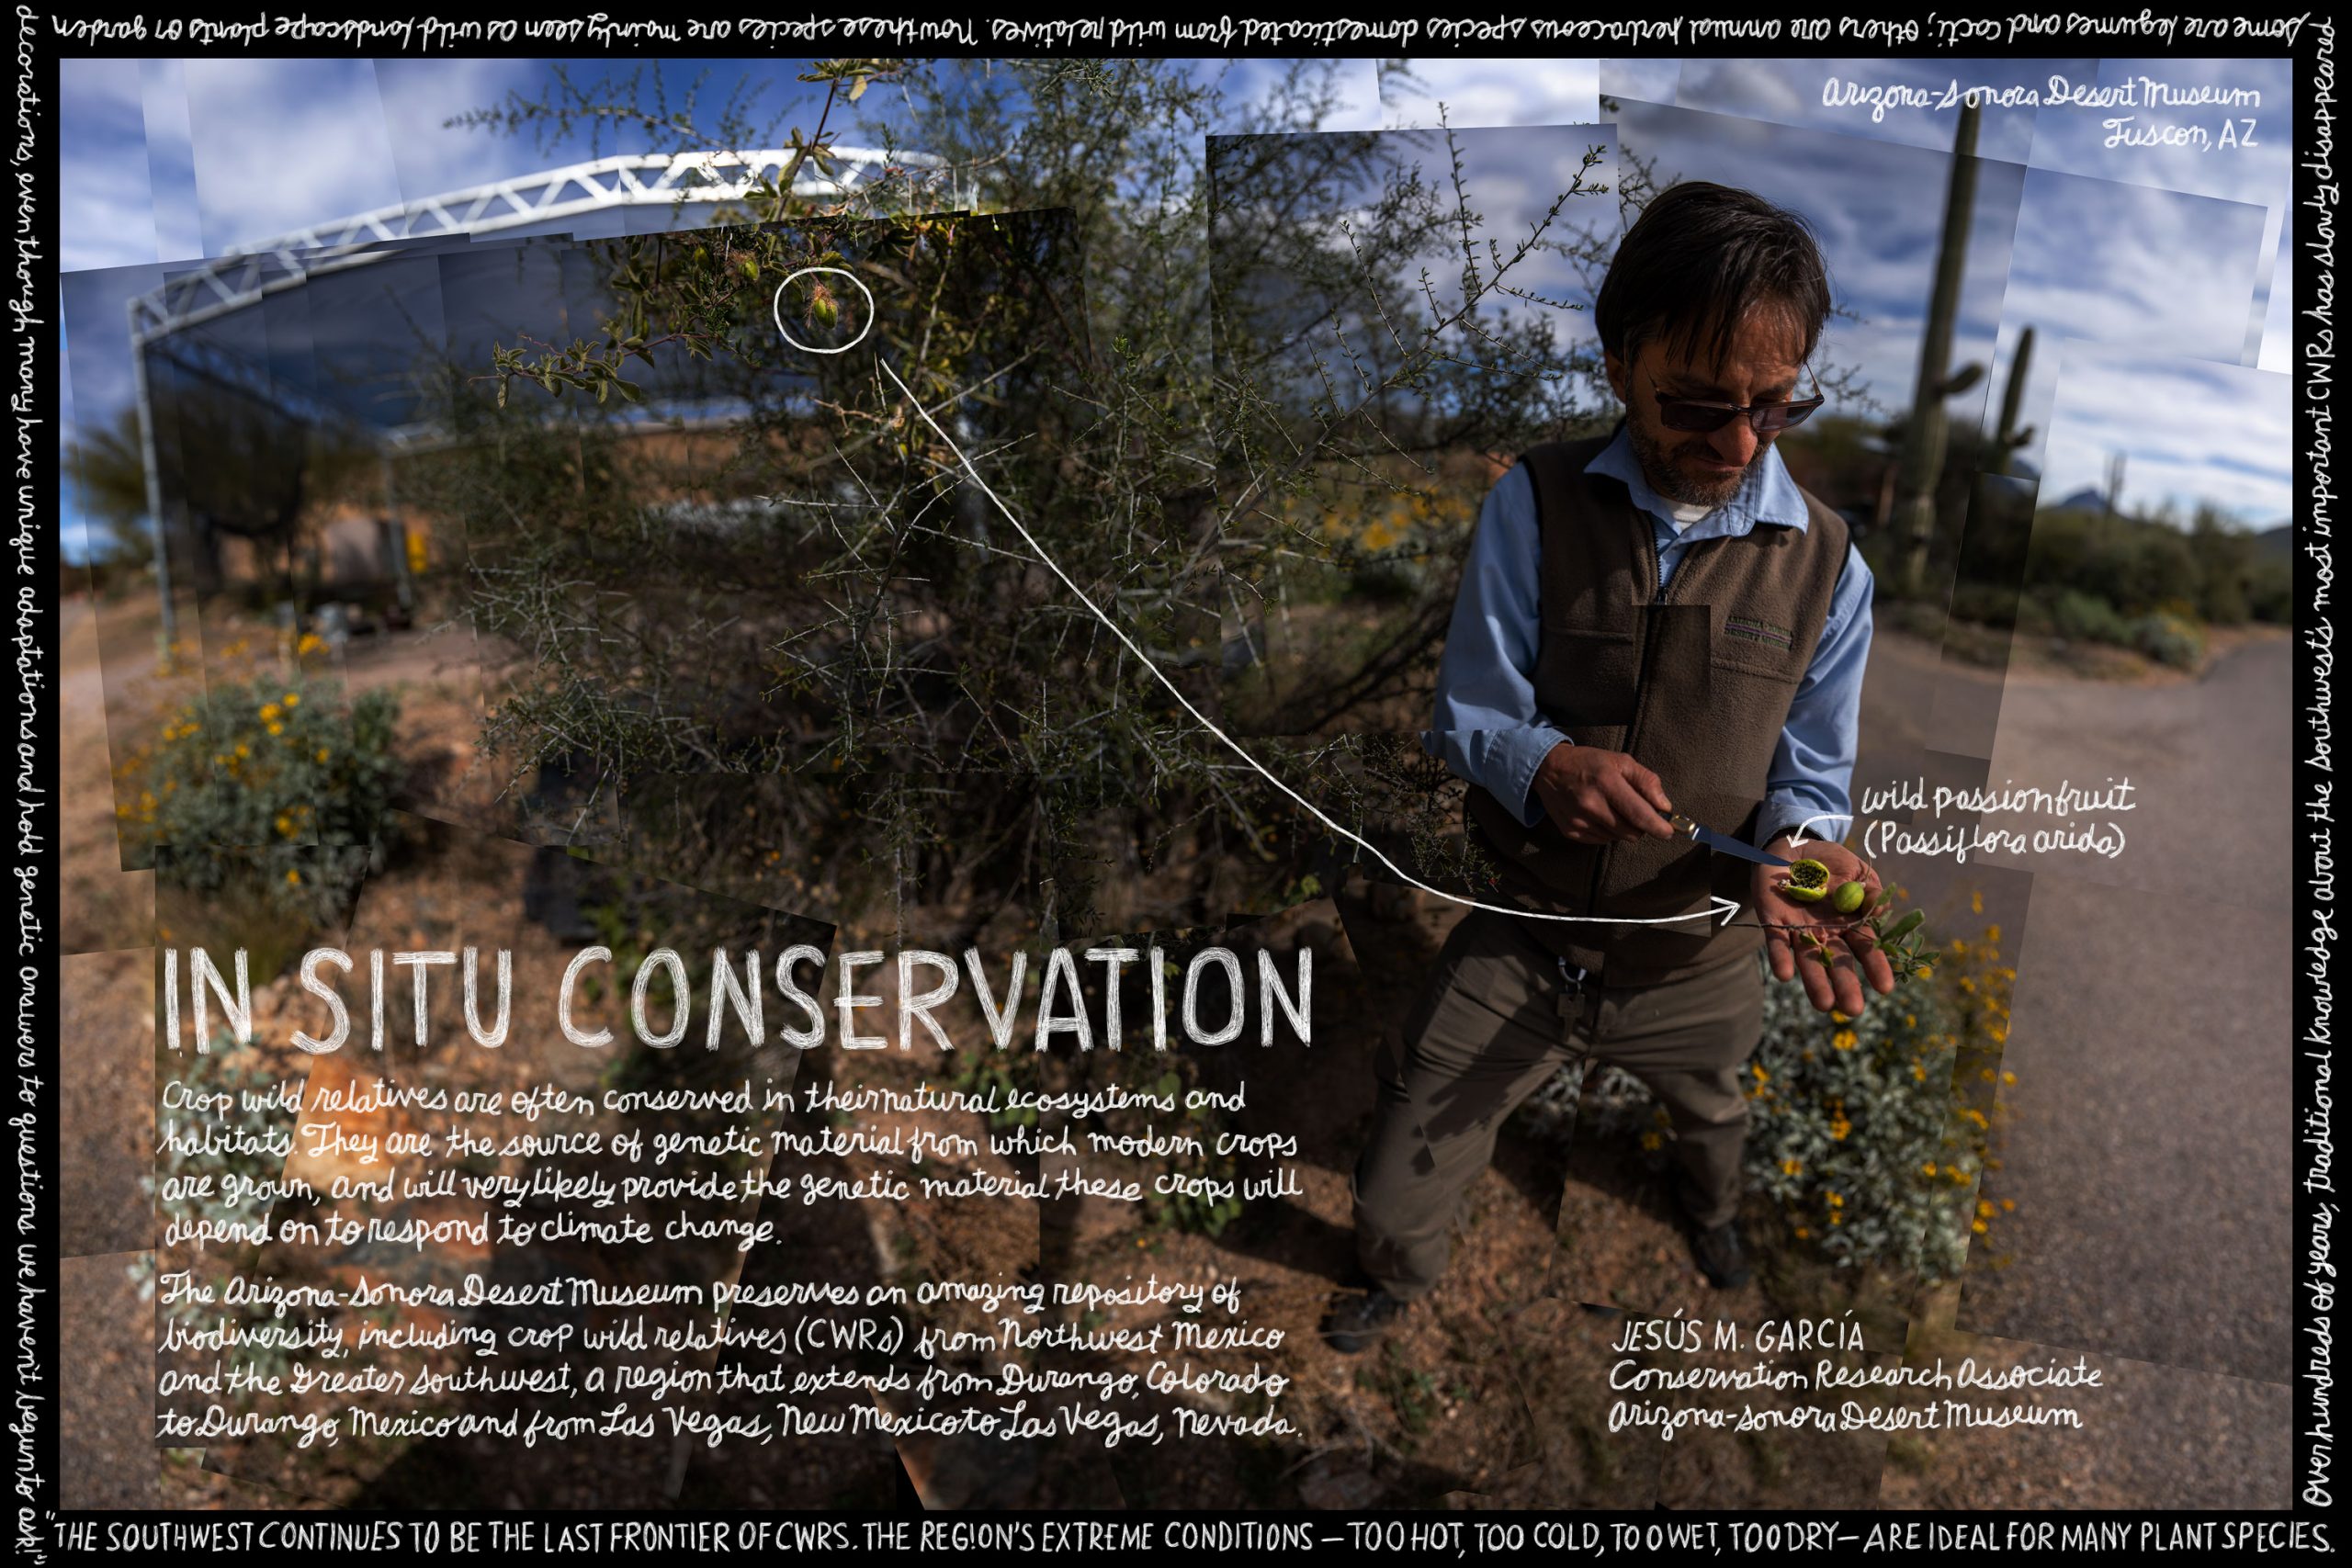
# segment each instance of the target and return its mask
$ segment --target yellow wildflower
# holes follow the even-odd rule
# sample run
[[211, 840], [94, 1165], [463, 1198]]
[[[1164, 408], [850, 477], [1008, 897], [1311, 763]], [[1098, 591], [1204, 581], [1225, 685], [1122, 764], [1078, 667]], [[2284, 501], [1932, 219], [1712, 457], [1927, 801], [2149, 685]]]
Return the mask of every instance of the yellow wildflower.
[[1849, 1029], [1838, 1031], [1833, 1036], [1831, 1043], [1836, 1049], [1842, 1051], [1853, 1049], [1859, 1042], [1857, 1032]]

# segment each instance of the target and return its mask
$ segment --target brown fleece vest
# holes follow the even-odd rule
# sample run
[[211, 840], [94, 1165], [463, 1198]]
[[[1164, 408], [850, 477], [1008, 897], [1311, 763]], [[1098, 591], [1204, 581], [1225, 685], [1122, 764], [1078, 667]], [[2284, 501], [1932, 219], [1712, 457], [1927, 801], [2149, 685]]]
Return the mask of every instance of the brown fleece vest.
[[[1534, 694], [1540, 713], [1575, 743], [1626, 752], [1656, 773], [1675, 809], [1701, 824], [1752, 842], [1776, 746], [1826, 618], [1849, 546], [1845, 522], [1808, 493], [1806, 529], [1758, 523], [1747, 536], [1704, 539], [1690, 545], [1661, 591], [1653, 525], [1621, 480], [1583, 472], [1610, 438], [1539, 446], [1522, 456], [1535, 491], [1541, 556], [1541, 620]], [[1648, 919], [1705, 909], [1715, 893], [1748, 907], [1728, 928], [1708, 919], [1652, 925], [1524, 921], [1539, 942], [1611, 985], [1668, 984], [1757, 952], [1762, 940], [1749, 902], [1751, 863], [1679, 840], [1644, 839], [1600, 846], [1572, 844], [1546, 817], [1530, 829], [1487, 791], [1473, 784], [1466, 806], [1469, 829], [1498, 867], [1506, 900], [1538, 912]]]

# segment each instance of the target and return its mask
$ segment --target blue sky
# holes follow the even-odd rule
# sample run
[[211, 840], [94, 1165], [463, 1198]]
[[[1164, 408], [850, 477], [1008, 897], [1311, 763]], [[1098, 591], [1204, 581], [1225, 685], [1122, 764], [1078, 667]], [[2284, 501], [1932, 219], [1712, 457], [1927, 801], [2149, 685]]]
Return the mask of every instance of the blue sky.
[[[1890, 404], [1905, 401], [1925, 295], [1920, 251], [1938, 221], [1952, 111], [1824, 107], [1826, 80], [1940, 89], [1949, 83], [2045, 88], [2052, 74], [2109, 88], [2141, 78], [2258, 90], [2259, 107], [2159, 111], [2046, 107], [1987, 110], [1979, 144], [1984, 164], [1958, 359], [1993, 357], [1995, 388], [2019, 327], [2031, 321], [2039, 334], [2028, 414], [2045, 434], [2053, 478], [2077, 461], [2060, 429], [2131, 452], [2134, 490], [2153, 504], [2158, 477], [2184, 508], [2210, 498], [2260, 524], [2290, 509], [2284, 397], [2236, 396], [2233, 408], [2279, 406], [2277, 421], [2210, 420], [2191, 458], [2176, 444], [2198, 400], [2214, 388], [2267, 385], [2214, 368], [2279, 371], [2287, 367], [2290, 72], [2280, 61], [1423, 61], [1385, 80], [1369, 60], [1340, 64], [1334, 129], [1431, 125], [1439, 101], [1457, 126], [1554, 127], [1593, 121], [1602, 91], [1625, 100], [1622, 139], [1671, 174], [1747, 185], [1804, 212], [1820, 227], [1840, 291], [1866, 321], [1839, 324], [1829, 352], [1861, 369]], [[352, 213], [625, 149], [579, 133], [561, 142], [442, 125], [449, 117], [553, 85], [550, 61], [81, 60], [62, 62], [60, 111], [63, 349], [72, 417], [104, 423], [130, 393], [122, 302], [160, 281], [162, 266]], [[645, 80], [680, 107], [698, 73], [707, 108], [741, 88], [754, 123], [808, 124], [818, 90], [793, 79], [804, 62], [647, 61]], [[1501, 234], [1510, 210], [1540, 196], [1577, 132], [1479, 138], [1480, 202]], [[2256, 145], [2222, 151], [2104, 147], [2103, 118], [2122, 113], [2193, 124], [2254, 118]], [[1274, 78], [1278, 62], [1237, 65], [1227, 85], [1243, 98]], [[628, 75], [632, 62], [570, 62], [577, 84]], [[2150, 388], [2188, 400], [2182, 422], [2150, 414]], [[69, 496], [62, 527], [72, 551], [82, 528]], [[859, 107], [888, 111], [887, 85]], [[2223, 431], [2246, 449], [2216, 450]]]

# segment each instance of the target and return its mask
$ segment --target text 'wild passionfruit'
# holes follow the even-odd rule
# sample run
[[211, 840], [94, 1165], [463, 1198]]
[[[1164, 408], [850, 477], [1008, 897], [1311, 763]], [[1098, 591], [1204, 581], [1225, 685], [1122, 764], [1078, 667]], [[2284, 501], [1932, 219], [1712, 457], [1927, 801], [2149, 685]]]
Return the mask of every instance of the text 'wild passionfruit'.
[[1812, 859], [1799, 859], [1789, 867], [1780, 881], [1777, 890], [1783, 896], [1794, 901], [1807, 903], [1820, 900], [1829, 891], [1829, 871], [1824, 863]]

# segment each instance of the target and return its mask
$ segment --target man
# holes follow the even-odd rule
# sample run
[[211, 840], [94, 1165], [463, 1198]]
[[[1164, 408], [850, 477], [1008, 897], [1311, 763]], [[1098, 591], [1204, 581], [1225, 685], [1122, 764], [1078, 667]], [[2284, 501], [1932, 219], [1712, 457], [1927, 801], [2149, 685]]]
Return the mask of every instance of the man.
[[[1535, 447], [1497, 483], [1484, 503], [1441, 665], [1431, 748], [1470, 784], [1468, 824], [1501, 880], [1481, 901], [1528, 910], [1525, 916], [1473, 909], [1457, 925], [1398, 1043], [1385, 1048], [1374, 1126], [1351, 1182], [1364, 1288], [1340, 1299], [1325, 1333], [1344, 1352], [1364, 1349], [1438, 1280], [1459, 1198], [1491, 1158], [1497, 1131], [1513, 1108], [1579, 1053], [1637, 1075], [1670, 1112], [1679, 1171], [1676, 1189], [1698, 1264], [1718, 1288], [1749, 1278], [1735, 1224], [1747, 1105], [1737, 1074], [1761, 1036], [1763, 950], [1777, 978], [1801, 975], [1813, 1007], [1854, 1015], [1894, 980], [1863, 918], [1782, 896], [1782, 870], [1702, 847], [1667, 820], [1674, 813], [1790, 860], [1809, 857], [1879, 893], [1876, 873], [1835, 841], [1848, 828], [1860, 691], [1871, 633], [1871, 577], [1838, 516], [1794, 484], [1772, 446], [1778, 434], [1821, 405], [1804, 373], [1831, 304], [1825, 266], [1804, 222], [1746, 191], [1687, 182], [1656, 197], [1624, 236], [1594, 306], [1607, 375], [1625, 414], [1609, 438]], [[1720, 895], [1746, 906], [1728, 924], [1712, 912]]]

